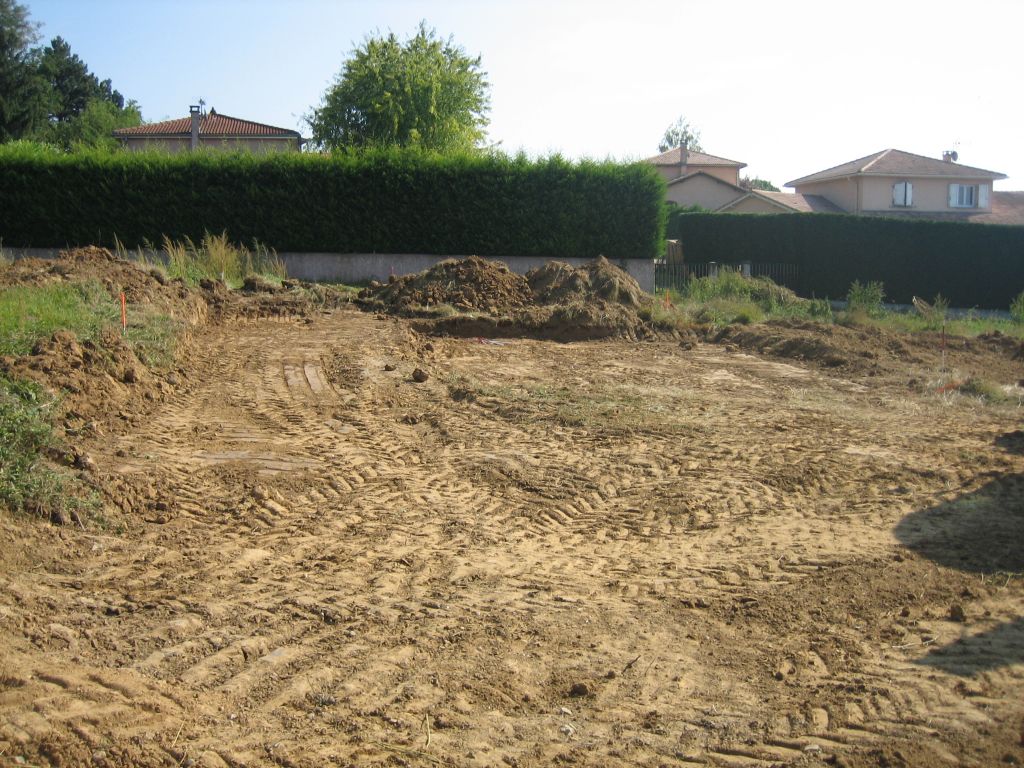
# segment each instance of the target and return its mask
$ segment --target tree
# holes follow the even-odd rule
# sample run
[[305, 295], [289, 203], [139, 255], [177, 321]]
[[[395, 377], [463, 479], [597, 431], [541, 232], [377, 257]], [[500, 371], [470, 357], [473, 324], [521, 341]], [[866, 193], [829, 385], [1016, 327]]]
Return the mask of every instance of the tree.
[[414, 146], [442, 152], [474, 148], [483, 139], [489, 105], [487, 74], [480, 70], [481, 57], [471, 57], [450, 39], [437, 39], [435, 31], [421, 22], [415, 35], [403, 44], [392, 32], [385, 37], [370, 37], [353, 52], [325, 94], [320, 106], [307, 119], [315, 143], [328, 149], [375, 146]]
[[64, 121], [53, 121], [47, 124], [45, 128], [36, 132], [35, 137], [42, 141], [70, 150], [80, 147], [95, 147], [115, 150], [120, 144], [111, 134], [115, 129], [140, 125], [142, 121], [139, 105], [131, 100], [121, 109], [112, 101], [97, 96], [88, 100], [85, 106], [75, 118]]
[[770, 181], [756, 177], [752, 178], [744, 176], [740, 180], [740, 186], [749, 190], [757, 190], [775, 192], [780, 192], [779, 188], [773, 185]]
[[20, 138], [45, 118], [45, 85], [38, 74], [38, 53], [31, 48], [38, 38], [38, 25], [30, 21], [27, 7], [12, 0], [0, 0], [0, 143]]
[[110, 80], [99, 81], [98, 77], [90, 72], [84, 61], [71, 51], [70, 45], [58, 35], [42, 52], [40, 62], [40, 72], [50, 86], [49, 117], [51, 121], [66, 122], [80, 116], [90, 101], [96, 99], [108, 102], [118, 109], [124, 108], [124, 98], [120, 93], [112, 89]]
[[58, 35], [39, 53], [38, 70], [46, 86], [47, 121], [32, 131], [32, 138], [59, 146], [67, 150], [80, 146], [116, 148], [117, 143], [110, 134], [114, 129], [141, 124], [140, 107], [134, 100], [125, 105], [124, 97], [113, 88], [109, 79], [100, 81], [81, 58], [72, 52], [69, 44]]
[[681, 147], [698, 152], [704, 152], [700, 142], [700, 132], [686, 121], [681, 115], [677, 120], [668, 127], [659, 145], [659, 152], [665, 152], [673, 148]]

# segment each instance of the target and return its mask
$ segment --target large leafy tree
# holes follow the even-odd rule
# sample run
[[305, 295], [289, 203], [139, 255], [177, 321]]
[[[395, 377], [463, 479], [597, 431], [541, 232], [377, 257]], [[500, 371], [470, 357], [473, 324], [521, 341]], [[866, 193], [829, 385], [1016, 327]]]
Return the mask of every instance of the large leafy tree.
[[81, 145], [116, 147], [110, 134], [113, 129], [141, 124], [141, 114], [137, 103], [130, 101], [126, 104], [123, 96], [112, 88], [110, 79], [100, 81], [64, 39], [56, 36], [45, 48], [32, 48], [38, 39], [38, 25], [30, 20], [28, 9], [14, 0], [0, 0], [0, 142], [26, 138], [52, 143], [68, 149]]
[[39, 71], [47, 85], [47, 102], [48, 122], [33, 133], [35, 138], [70, 149], [78, 145], [115, 147], [116, 143], [110, 134], [115, 129], [141, 124], [141, 115], [138, 104], [132, 101], [125, 105], [124, 97], [112, 87], [110, 79], [100, 81], [80, 57], [72, 52], [69, 44], [58, 35], [40, 54]]
[[483, 140], [489, 106], [488, 85], [479, 57], [470, 56], [450, 39], [441, 39], [422, 21], [415, 35], [403, 43], [391, 32], [385, 37], [371, 37], [353, 52], [325, 94], [321, 104], [307, 118], [314, 142], [327, 149], [375, 146], [412, 146], [443, 152], [474, 148]]
[[775, 192], [779, 192], [781, 190], [768, 180], [762, 179], [758, 177], [747, 177], [745, 176], [740, 179], [740, 186], [746, 189]]
[[0, 0], [0, 142], [20, 138], [45, 119], [45, 85], [38, 73], [38, 52], [31, 48], [38, 38], [38, 25], [30, 21], [27, 7], [12, 0]]
[[49, 119], [58, 122], [65, 122], [80, 116], [91, 99], [99, 99], [109, 102], [120, 109], [124, 107], [124, 98], [120, 93], [112, 89], [110, 80], [100, 81], [89, 69], [83, 60], [72, 52], [69, 44], [58, 35], [42, 51], [40, 61], [40, 73], [50, 86]]
[[684, 147], [693, 151], [704, 152], [700, 142], [700, 131], [689, 124], [684, 117], [682, 115], [668, 127], [659, 145], [659, 151], [663, 152], [680, 147]]

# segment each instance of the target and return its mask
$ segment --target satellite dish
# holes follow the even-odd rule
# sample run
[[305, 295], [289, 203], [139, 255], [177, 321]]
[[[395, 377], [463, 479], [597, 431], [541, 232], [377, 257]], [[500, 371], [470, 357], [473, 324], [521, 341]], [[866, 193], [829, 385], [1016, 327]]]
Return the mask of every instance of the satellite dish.
[[954, 151], [951, 152], [951, 158], [953, 162], [957, 162], [958, 160], [958, 152], [954, 150]]

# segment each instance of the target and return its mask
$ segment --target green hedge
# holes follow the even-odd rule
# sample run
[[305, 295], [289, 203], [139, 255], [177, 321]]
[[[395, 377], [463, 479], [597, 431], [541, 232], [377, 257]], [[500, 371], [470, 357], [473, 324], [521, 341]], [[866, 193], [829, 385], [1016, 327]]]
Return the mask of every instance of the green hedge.
[[330, 155], [294, 154], [255, 155], [236, 153], [60, 153], [36, 145], [16, 144], [0, 147], [0, 238], [9, 246], [52, 247], [93, 243], [111, 245], [116, 237], [130, 247], [168, 237], [198, 239], [205, 232], [227, 231], [232, 239], [245, 243], [255, 239], [280, 251], [460, 254], [566, 257], [653, 258], [660, 252], [664, 235], [664, 183], [651, 165], [583, 161], [576, 164], [557, 157], [533, 161], [526, 158], [484, 155], [439, 156], [399, 150]]
[[775, 215], [684, 213], [669, 215], [668, 237], [680, 239], [685, 261], [693, 263], [710, 261], [733, 263], [745, 261], [790, 263], [799, 265], [798, 292], [807, 296], [843, 298], [854, 280], [884, 282], [887, 301], [908, 304], [914, 295], [930, 300], [939, 293], [948, 298], [953, 306], [1006, 309], [1014, 296], [1024, 290], [1024, 227], [856, 216], [840, 214], [783, 214]]

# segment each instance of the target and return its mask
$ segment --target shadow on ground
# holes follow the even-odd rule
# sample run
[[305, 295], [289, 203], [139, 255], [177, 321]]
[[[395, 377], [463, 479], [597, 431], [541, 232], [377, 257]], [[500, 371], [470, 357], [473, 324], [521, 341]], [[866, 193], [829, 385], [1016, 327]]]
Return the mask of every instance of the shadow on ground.
[[975, 491], [948, 502], [909, 514], [896, 526], [895, 535], [906, 547], [944, 566], [968, 572], [987, 574], [1001, 573], [1016, 573], [1024, 571], [1024, 474], [1016, 473], [996, 478]]
[[984, 671], [1024, 662], [1024, 618], [1018, 618], [1012, 621], [1001, 624], [988, 631], [973, 635], [966, 635], [952, 643], [935, 649], [914, 663], [924, 666], [939, 668], [946, 672], [962, 676], [972, 676]]
[[[1007, 580], [1024, 572], [1024, 473], [1013, 473], [994, 478], [979, 489], [953, 500], [910, 514], [900, 521], [894, 532], [899, 541], [913, 551], [943, 566], [967, 572], [990, 575], [1006, 574]], [[1018, 618], [977, 634], [965, 634], [955, 642], [934, 649], [915, 663], [941, 669], [952, 674], [970, 676], [984, 671], [1024, 662], [1024, 618]], [[995, 444], [1010, 453], [1024, 453], [1024, 432], [1018, 430], [999, 436]]]

